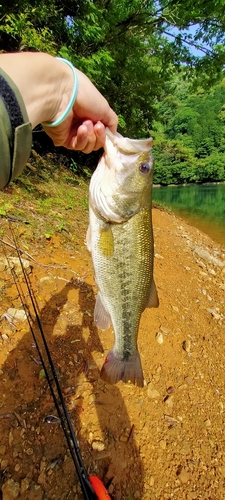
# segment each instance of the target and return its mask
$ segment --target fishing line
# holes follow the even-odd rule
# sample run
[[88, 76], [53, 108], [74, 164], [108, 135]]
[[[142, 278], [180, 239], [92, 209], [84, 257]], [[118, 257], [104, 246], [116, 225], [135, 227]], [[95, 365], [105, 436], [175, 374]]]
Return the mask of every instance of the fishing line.
[[[23, 307], [25, 311], [29, 326], [39, 355], [45, 374], [53, 399], [61, 424], [80, 483], [81, 489], [84, 496], [85, 500], [93, 500], [106, 498], [110, 498], [104, 486], [98, 478], [94, 476], [88, 476], [81, 455], [79, 447], [72, 425], [69, 414], [62, 392], [57, 375], [48, 346], [46, 340], [38, 311], [38, 307], [34, 293], [27, 273], [24, 267], [21, 255], [11, 223], [8, 221], [9, 226], [20, 264], [28, 293], [33, 309], [49, 365], [51, 376], [49, 373], [41, 351], [41, 349], [32, 324], [33, 320], [25, 298], [25, 295], [19, 282], [15, 271], [12, 267], [8, 258], [4, 246], [3, 250], [13, 277], [14, 282]], [[100, 482], [102, 492], [102, 496], [96, 495], [95, 490], [95, 484]], [[59, 401], [58, 400], [55, 393], [52, 382], [52, 378], [54, 380]]]

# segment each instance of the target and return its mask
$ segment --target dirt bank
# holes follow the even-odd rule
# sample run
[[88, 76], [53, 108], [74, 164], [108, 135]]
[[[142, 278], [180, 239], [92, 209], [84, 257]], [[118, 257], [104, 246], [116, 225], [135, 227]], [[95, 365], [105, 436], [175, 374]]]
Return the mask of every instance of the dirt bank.
[[[225, 400], [224, 374], [225, 364], [225, 251], [206, 236], [176, 217], [158, 209], [153, 209], [155, 241], [155, 278], [160, 300], [160, 309], [145, 311], [142, 317], [139, 334], [139, 346], [145, 378], [145, 387], [141, 389], [120, 383], [116, 386], [108, 386], [99, 379], [99, 372], [106, 354], [113, 344], [113, 331], [101, 332], [92, 324], [96, 289], [94, 284], [91, 260], [84, 243], [87, 215], [86, 211], [83, 221], [76, 221], [71, 213], [71, 239], [63, 232], [42, 239], [35, 236], [29, 225], [17, 222], [13, 223], [26, 258], [31, 266], [29, 276], [39, 304], [41, 319], [81, 448], [82, 455], [89, 472], [96, 473], [105, 481], [113, 477], [110, 489], [113, 499], [134, 500], [165, 500], [224, 499], [225, 475], [225, 439], [224, 434]], [[6, 471], [3, 478], [3, 500], [19, 499], [32, 500], [81, 499], [78, 482], [60, 425], [46, 423], [45, 416], [56, 413], [45, 378], [38, 363], [38, 356], [26, 321], [14, 319], [10, 322], [6, 313], [9, 307], [22, 309], [17, 291], [1, 251], [0, 278], [1, 291], [0, 300], [0, 343], [1, 347], [0, 360], [0, 453], [1, 469]], [[8, 232], [6, 222], [2, 219], [1, 239], [6, 241]], [[6, 250], [10, 256], [13, 250], [7, 245]]]

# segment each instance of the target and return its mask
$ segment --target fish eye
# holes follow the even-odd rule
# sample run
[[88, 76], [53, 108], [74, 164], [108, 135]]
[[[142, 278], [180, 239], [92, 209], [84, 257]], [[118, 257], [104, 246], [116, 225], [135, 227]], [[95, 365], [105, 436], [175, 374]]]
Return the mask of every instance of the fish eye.
[[142, 163], [139, 168], [139, 169], [142, 174], [145, 174], [149, 172], [150, 170], [150, 165], [147, 163]]

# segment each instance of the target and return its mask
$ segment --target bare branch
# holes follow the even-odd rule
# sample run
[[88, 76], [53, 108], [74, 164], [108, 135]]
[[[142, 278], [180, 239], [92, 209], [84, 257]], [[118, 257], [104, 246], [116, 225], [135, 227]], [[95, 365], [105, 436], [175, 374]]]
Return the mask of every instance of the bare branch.
[[211, 54], [212, 55], [213, 55], [213, 51], [204, 47], [201, 45], [199, 45], [194, 42], [189, 41], [179, 35], [175, 35], [169, 32], [165, 31], [163, 31], [163, 33], [175, 39], [179, 39], [180, 40], [184, 43], [195, 48], [200, 51], [206, 54], [207, 55]]

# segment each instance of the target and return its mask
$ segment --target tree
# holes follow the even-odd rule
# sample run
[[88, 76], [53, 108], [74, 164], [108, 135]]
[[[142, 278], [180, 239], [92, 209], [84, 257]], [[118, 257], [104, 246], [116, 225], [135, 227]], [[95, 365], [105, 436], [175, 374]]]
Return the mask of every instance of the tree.
[[[138, 137], [146, 135], [155, 116], [155, 103], [162, 97], [166, 83], [174, 73], [175, 67], [183, 66], [183, 76], [192, 73], [192, 83], [201, 77], [205, 83], [212, 82], [221, 75], [225, 56], [224, 43], [225, 37], [224, 33], [223, 0], [215, 2], [172, 0], [144, 0], [96, 0], [63, 0], [11, 0], [0, 7], [0, 38], [2, 50], [45, 50], [53, 55], [58, 54], [68, 58], [88, 75], [104, 94], [120, 116], [120, 122], [124, 133]], [[190, 50], [195, 46], [200, 50], [203, 57], [199, 59]], [[194, 33], [188, 29], [195, 26]]]

